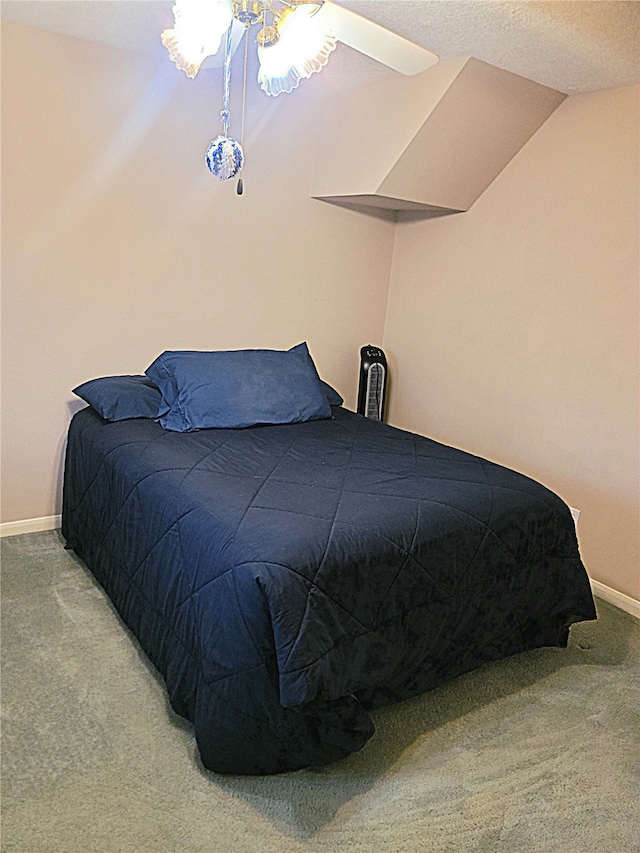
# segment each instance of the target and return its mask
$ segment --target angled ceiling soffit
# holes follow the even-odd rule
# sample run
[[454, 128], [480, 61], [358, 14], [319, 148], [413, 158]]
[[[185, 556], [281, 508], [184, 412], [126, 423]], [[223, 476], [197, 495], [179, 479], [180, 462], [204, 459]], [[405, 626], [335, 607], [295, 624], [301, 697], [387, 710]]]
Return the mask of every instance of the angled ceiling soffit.
[[439, 64], [414, 77], [398, 76], [322, 103], [319, 111], [311, 194], [314, 198], [386, 218], [431, 218], [467, 210], [567, 96], [559, 92], [473, 58], [464, 58]]

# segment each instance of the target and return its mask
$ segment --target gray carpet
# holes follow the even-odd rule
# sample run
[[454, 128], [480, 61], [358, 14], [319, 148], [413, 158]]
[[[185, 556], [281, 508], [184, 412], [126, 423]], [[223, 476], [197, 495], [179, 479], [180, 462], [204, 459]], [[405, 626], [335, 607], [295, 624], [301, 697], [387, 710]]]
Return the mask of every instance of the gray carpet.
[[215, 776], [199, 764], [190, 726], [170, 711], [161, 682], [85, 567], [63, 544], [58, 532], [46, 532], [2, 539], [2, 654], [3, 658], [2, 851], [19, 853], [286, 853], [300, 851], [387, 853], [640, 853], [640, 623], [622, 611], [598, 600], [599, 621], [573, 626], [569, 648], [537, 650], [482, 668], [422, 697], [375, 713], [377, 733], [362, 752], [324, 769], [264, 778]]

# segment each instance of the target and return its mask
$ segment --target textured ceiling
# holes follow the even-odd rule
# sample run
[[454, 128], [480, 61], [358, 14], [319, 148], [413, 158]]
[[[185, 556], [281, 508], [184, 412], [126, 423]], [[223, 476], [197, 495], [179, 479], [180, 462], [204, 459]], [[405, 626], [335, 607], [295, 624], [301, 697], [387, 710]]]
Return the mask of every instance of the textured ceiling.
[[[640, 82], [640, 1], [631, 0], [342, 0], [342, 4], [437, 53], [443, 61], [469, 55], [569, 94], [629, 85]], [[173, 23], [172, 0], [2, 0], [0, 15], [4, 19], [34, 27], [158, 57], [167, 57], [159, 39], [160, 31]], [[314, 91], [321, 97], [348, 87], [365, 85], [396, 73], [340, 44]]]

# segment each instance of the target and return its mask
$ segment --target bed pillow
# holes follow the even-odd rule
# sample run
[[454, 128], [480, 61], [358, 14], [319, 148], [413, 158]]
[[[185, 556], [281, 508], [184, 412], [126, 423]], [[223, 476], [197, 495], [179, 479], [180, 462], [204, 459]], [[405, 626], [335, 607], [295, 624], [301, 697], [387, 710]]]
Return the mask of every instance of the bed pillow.
[[166, 351], [147, 368], [146, 374], [160, 389], [163, 400], [157, 416], [164, 429], [183, 432], [206, 428], [239, 428], [261, 424], [284, 424], [331, 418], [331, 410], [306, 345], [303, 343], [287, 351], [262, 350], [218, 351]]
[[324, 381], [320, 379], [320, 383], [324, 393], [330, 405], [341, 406], [344, 401], [342, 397], [334, 388]]
[[156, 418], [162, 399], [160, 391], [145, 375], [120, 375], [99, 378], [88, 381], [73, 389], [73, 393], [85, 401], [99, 414], [108, 421], [116, 421], [134, 418]]

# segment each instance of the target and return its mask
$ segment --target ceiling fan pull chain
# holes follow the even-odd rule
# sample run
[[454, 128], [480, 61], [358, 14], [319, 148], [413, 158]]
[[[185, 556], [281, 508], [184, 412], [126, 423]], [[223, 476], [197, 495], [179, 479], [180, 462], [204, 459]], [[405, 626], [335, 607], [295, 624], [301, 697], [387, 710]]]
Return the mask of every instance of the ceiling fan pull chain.
[[224, 136], [228, 136], [230, 121], [229, 103], [230, 87], [231, 63], [232, 29], [232, 24], [230, 24], [229, 29], [227, 33], [225, 45], [224, 66], [223, 101], [223, 109], [221, 114], [223, 119], [223, 130]]

